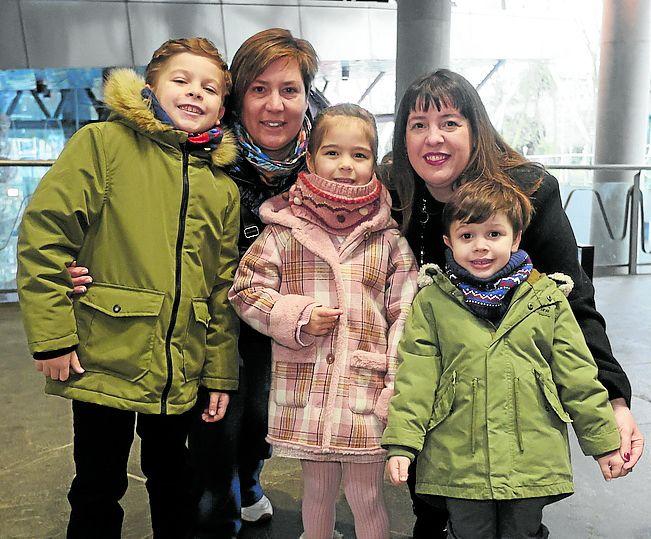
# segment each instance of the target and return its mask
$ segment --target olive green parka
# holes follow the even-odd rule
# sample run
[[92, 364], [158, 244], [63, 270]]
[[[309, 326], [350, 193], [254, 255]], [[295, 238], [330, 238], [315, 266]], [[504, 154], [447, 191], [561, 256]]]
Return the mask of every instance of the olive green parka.
[[[187, 134], [158, 121], [141, 95], [145, 80], [129, 69], [114, 70], [105, 87], [105, 100], [112, 110], [109, 121], [86, 125], [73, 136], [50, 171], [43, 177], [23, 215], [18, 242], [18, 290], [31, 353], [54, 351], [75, 346], [85, 374], [73, 374], [67, 382], [47, 380], [46, 393], [132, 411], [155, 414], [179, 414], [193, 407], [199, 383], [213, 390], [236, 390], [238, 371], [237, 347], [238, 321], [226, 297], [238, 262], [239, 192], [232, 180], [220, 169], [235, 159], [237, 150], [233, 136], [227, 132], [216, 150], [187, 151]], [[74, 260], [90, 269], [94, 280], [87, 293], [70, 298], [71, 280], [65, 266]]]
[[470, 312], [464, 303], [462, 294], [435, 265], [422, 268], [419, 284], [429, 283], [416, 296], [398, 351], [399, 366], [382, 444], [390, 455], [417, 456], [416, 493], [468, 499], [498, 500], [570, 494], [573, 489], [567, 426], [571, 422], [585, 455], [595, 455], [618, 449], [620, 438], [606, 389], [597, 381], [597, 369], [566, 299], [554, 281], [534, 270], [527, 281], [518, 286], [507, 312], [498, 327]]

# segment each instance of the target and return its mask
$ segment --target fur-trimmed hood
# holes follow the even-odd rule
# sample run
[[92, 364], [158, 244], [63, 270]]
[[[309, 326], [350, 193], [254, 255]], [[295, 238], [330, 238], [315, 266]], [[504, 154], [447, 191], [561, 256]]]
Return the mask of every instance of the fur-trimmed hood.
[[[439, 265], [433, 263], [423, 264], [419, 270], [417, 283], [419, 289], [433, 284], [437, 275], [441, 276], [442, 279], [447, 280], [447, 277]], [[574, 283], [571, 277], [560, 272], [547, 275], [552, 284], [553, 283], [567, 298], [574, 287]], [[538, 281], [544, 275], [536, 272], [527, 280], [531, 283]]]
[[[148, 101], [142, 97], [141, 92], [145, 85], [145, 80], [132, 69], [124, 68], [112, 70], [105, 84], [104, 91], [104, 100], [113, 113], [111, 120], [123, 120], [133, 128], [146, 135], [165, 143], [177, 146], [187, 140], [187, 133], [175, 129], [157, 119], [151, 109]], [[238, 151], [235, 137], [230, 130], [224, 129], [223, 139], [217, 148], [210, 153], [210, 157], [213, 164], [218, 167], [223, 167], [229, 165], [236, 159]]]

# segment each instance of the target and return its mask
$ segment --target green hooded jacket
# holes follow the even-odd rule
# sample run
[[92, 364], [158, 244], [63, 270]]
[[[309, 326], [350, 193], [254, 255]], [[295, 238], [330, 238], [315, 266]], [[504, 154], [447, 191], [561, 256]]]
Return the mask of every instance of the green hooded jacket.
[[585, 455], [595, 455], [618, 449], [620, 437], [606, 389], [597, 381], [597, 369], [566, 299], [555, 282], [534, 270], [527, 281], [517, 288], [508, 310], [498, 327], [471, 313], [464, 303], [462, 294], [436, 266], [421, 269], [419, 284], [428, 284], [417, 295], [399, 347], [399, 366], [382, 443], [390, 455], [417, 456], [416, 493], [456, 498], [499, 500], [570, 494], [573, 490], [567, 424], [572, 423]]
[[[232, 180], [220, 169], [235, 159], [238, 150], [232, 135], [227, 133], [215, 151], [187, 152], [187, 134], [157, 120], [140, 94], [145, 81], [129, 69], [114, 70], [105, 87], [105, 100], [113, 111], [109, 121], [86, 125], [72, 137], [54, 165], [42, 179], [23, 215], [18, 242], [18, 290], [31, 353], [53, 351], [75, 346], [85, 374], [72, 374], [66, 382], [47, 380], [46, 393], [132, 411], [155, 414], [179, 414], [193, 407], [199, 383], [213, 390], [236, 390], [238, 373], [237, 339], [239, 323], [226, 297], [238, 262], [239, 192]], [[70, 298], [71, 280], [65, 265], [74, 260], [90, 269], [94, 280], [86, 294]]]

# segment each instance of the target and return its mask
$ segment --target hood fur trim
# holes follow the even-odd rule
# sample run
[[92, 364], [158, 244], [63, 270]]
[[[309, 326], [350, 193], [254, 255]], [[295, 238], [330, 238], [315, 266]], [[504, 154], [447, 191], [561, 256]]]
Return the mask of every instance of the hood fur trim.
[[[104, 99], [107, 105], [116, 113], [132, 123], [139, 129], [146, 133], [152, 134], [176, 131], [173, 127], [158, 120], [150, 109], [148, 101], [141, 96], [141, 92], [146, 84], [144, 78], [131, 69], [127, 68], [120, 68], [112, 70], [104, 86]], [[231, 130], [225, 129], [222, 140], [215, 150], [211, 151], [211, 162], [218, 167], [223, 167], [233, 163], [239, 153], [236, 139]]]
[[419, 270], [417, 279], [417, 283], [419, 288], [423, 288], [430, 285], [434, 283], [432, 275], [440, 274], [442, 271], [440, 267], [436, 264], [432, 263], [428, 263], [423, 265]]
[[567, 298], [572, 291], [574, 286], [574, 282], [571, 277], [567, 275], [560, 272], [556, 272], [547, 276], [556, 283], [560, 291], [562, 291]]
[[112, 70], [104, 86], [104, 99], [107, 105], [115, 112], [133, 123], [142, 130], [149, 133], [172, 131], [172, 127], [158, 120], [150, 109], [147, 101], [141, 96], [141, 92], [145, 85], [145, 80], [132, 69], [124, 68]]

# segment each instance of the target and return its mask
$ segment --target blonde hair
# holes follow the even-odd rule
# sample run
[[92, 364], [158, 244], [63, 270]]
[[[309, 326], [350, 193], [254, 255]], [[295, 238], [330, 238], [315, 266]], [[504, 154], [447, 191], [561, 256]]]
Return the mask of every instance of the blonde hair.
[[300, 70], [307, 97], [307, 95], [318, 69], [318, 57], [312, 45], [306, 40], [295, 38], [290, 31], [280, 28], [272, 28], [258, 33], [250, 37], [240, 46], [232, 60], [230, 68], [233, 80], [233, 89], [229, 108], [235, 113], [239, 114], [244, 96], [251, 83], [272, 63], [280, 58], [292, 59], [296, 61]]
[[308, 151], [311, 155], [315, 155], [321, 145], [329, 124], [336, 117], [356, 118], [362, 120], [366, 128], [366, 134], [370, 143], [373, 155], [374, 165], [377, 161], [378, 145], [378, 135], [376, 122], [374, 116], [367, 110], [355, 104], [349, 103], [345, 103], [331, 106], [321, 111], [317, 116], [312, 127], [308, 144]]
[[188, 53], [204, 57], [214, 62], [222, 73], [223, 78], [222, 81], [223, 90], [225, 95], [230, 92], [232, 85], [232, 80], [228, 68], [219, 51], [211, 41], [206, 38], [200, 37], [193, 37], [189, 38], [170, 39], [164, 43], [153, 53], [152, 58], [146, 67], [145, 78], [147, 84], [152, 86], [156, 83], [158, 75], [168, 61], [174, 56], [183, 53]]

